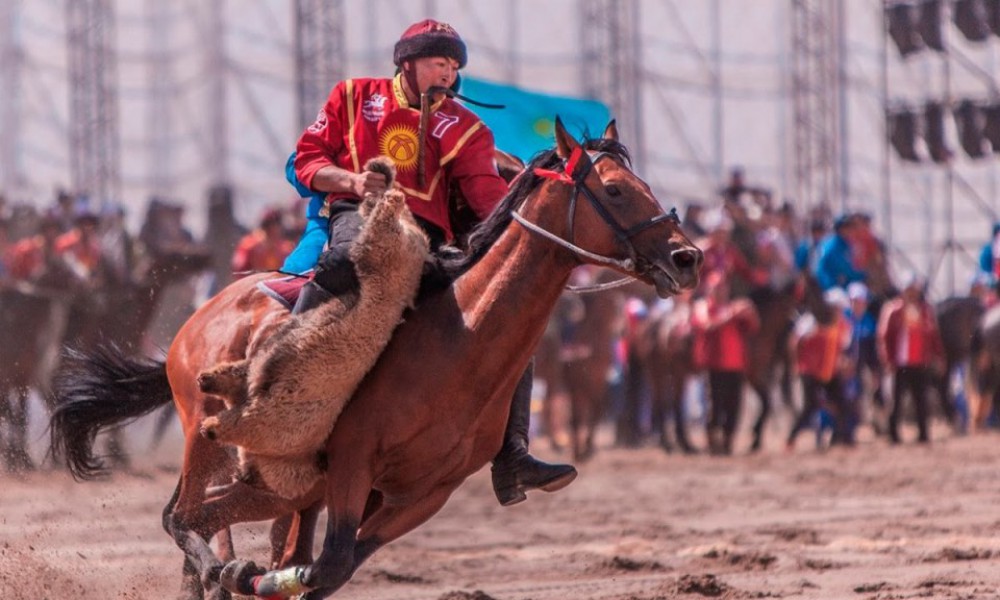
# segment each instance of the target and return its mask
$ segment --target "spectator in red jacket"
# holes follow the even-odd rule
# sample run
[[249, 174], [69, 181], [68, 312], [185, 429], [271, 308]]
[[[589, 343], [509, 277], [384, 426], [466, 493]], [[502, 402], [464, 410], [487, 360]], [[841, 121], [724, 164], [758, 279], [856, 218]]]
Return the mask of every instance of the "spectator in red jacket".
[[728, 280], [723, 272], [716, 271], [709, 274], [705, 282], [706, 296], [695, 302], [691, 321], [695, 332], [695, 362], [707, 370], [710, 390], [710, 414], [707, 430], [710, 451], [715, 454], [731, 454], [734, 434], [738, 423], [746, 368], [747, 338], [759, 328], [759, 317], [752, 303], [745, 298], [731, 299]]
[[237, 276], [251, 272], [278, 270], [283, 264], [285, 259], [293, 248], [293, 244], [285, 238], [281, 211], [276, 209], [270, 209], [263, 214], [258, 228], [244, 236], [239, 242], [232, 258], [232, 270]]
[[888, 424], [891, 443], [899, 443], [900, 437], [898, 427], [903, 396], [908, 393], [914, 398], [920, 443], [930, 442], [926, 391], [934, 385], [935, 373], [940, 371], [943, 363], [943, 346], [932, 307], [924, 298], [926, 283], [921, 277], [911, 273], [905, 278], [900, 296], [886, 303], [881, 312], [878, 328], [879, 352], [883, 362], [893, 375], [893, 403]]

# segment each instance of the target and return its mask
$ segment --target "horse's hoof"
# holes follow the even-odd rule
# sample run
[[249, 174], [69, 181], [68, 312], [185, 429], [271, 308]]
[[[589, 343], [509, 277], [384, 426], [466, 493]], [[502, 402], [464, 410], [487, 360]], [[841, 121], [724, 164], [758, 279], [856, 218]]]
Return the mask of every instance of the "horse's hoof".
[[226, 564], [222, 569], [219, 578], [219, 582], [222, 587], [231, 592], [239, 594], [253, 596], [255, 592], [253, 584], [253, 578], [265, 574], [266, 570], [257, 566], [253, 561], [235, 560]]

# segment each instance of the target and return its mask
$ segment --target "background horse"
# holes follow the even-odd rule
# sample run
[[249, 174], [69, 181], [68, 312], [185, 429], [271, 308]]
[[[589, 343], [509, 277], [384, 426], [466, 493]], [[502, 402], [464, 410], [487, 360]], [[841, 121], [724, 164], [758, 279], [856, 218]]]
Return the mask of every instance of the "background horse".
[[973, 339], [986, 311], [981, 300], [976, 297], [967, 296], [947, 298], [934, 305], [935, 315], [942, 340], [945, 362], [943, 373], [938, 380], [937, 390], [943, 413], [952, 425], [955, 425], [956, 410], [955, 399], [951, 391], [951, 380], [955, 371], [971, 357]]
[[758, 289], [749, 295], [758, 312], [760, 326], [747, 342], [747, 381], [760, 401], [760, 410], [754, 424], [751, 451], [758, 451], [762, 447], [764, 430], [773, 410], [771, 393], [773, 389], [778, 368], [782, 368], [781, 392], [785, 406], [792, 406], [790, 368], [787, 346], [796, 307], [795, 283], [791, 283], [784, 290]]
[[53, 289], [42, 289], [32, 286], [6, 288], [0, 291], [0, 331], [4, 332], [0, 350], [0, 447], [6, 467], [12, 471], [30, 470], [35, 466], [29, 454], [27, 440], [29, 390], [36, 389], [42, 397], [46, 397], [48, 377], [47, 361], [49, 341], [57, 338], [61, 330], [60, 307], [68, 304], [70, 292]]
[[[606, 412], [608, 396], [608, 374], [615, 360], [615, 344], [622, 334], [625, 296], [619, 289], [579, 295], [579, 301], [582, 305], [581, 317], [573, 323], [564, 339], [563, 380], [570, 402], [570, 432], [572, 453], [575, 461], [585, 461], [594, 454], [594, 437], [597, 427]], [[606, 283], [621, 276], [612, 270], [600, 270], [593, 279], [595, 284]]]
[[[143, 354], [143, 340], [168, 287], [207, 268], [211, 262], [208, 250], [194, 246], [166, 249], [147, 258], [135, 270], [129, 269], [123, 272], [113, 268], [108, 260], [102, 260], [96, 281], [101, 282], [75, 304], [86, 308], [75, 314], [78, 322], [72, 330], [65, 333], [61, 346], [71, 348], [91, 348], [100, 344], [113, 346], [129, 357], [138, 358]], [[107, 432], [107, 454], [119, 466], [127, 466], [129, 462], [121, 428], [115, 428]], [[165, 428], [157, 428], [156, 437], [161, 436]]]
[[557, 151], [541, 155], [472, 238], [470, 255], [443, 263], [438, 286], [429, 284], [415, 311], [408, 316], [333, 428], [327, 447], [326, 481], [300, 498], [284, 499], [245, 480], [233, 480], [234, 461], [226, 449], [197, 434], [202, 419], [223, 407], [198, 391], [197, 374], [216, 363], [243, 358], [249, 339], [288, 317], [276, 304], [253, 289], [260, 276], [240, 280], [202, 307], [178, 333], [164, 365], [137, 365], [127, 370], [83, 371], [79, 384], [53, 417], [53, 448], [65, 450], [78, 476], [94, 472], [89, 444], [95, 430], [142, 414], [174, 398], [186, 432], [185, 458], [177, 490], [164, 512], [164, 526], [185, 552], [187, 573], [247, 594], [275, 584], [283, 572], [252, 580], [259, 570], [236, 562], [224, 569], [206, 540], [236, 521], [272, 519], [325, 501], [330, 515], [321, 557], [294, 578], [309, 590], [306, 599], [324, 598], [340, 588], [371, 553], [431, 518], [465, 479], [491, 460], [500, 448], [512, 396], [572, 269], [582, 261], [604, 261], [655, 286], [663, 297], [696, 286], [702, 255], [681, 232], [675, 217], [665, 214], [646, 184], [632, 174], [612, 123], [604, 139], [588, 143], [586, 152], [556, 120]]
[[973, 429], [983, 427], [996, 406], [996, 400], [1000, 393], [1000, 304], [985, 311], [973, 334], [970, 345], [969, 371], [966, 380], [966, 389], [970, 407], [970, 424]]
[[12, 283], [0, 288], [0, 352], [0, 445], [7, 468], [12, 471], [30, 470], [35, 467], [28, 451], [27, 437], [29, 416], [29, 391], [34, 388], [42, 398], [49, 399], [50, 379], [57, 360], [58, 348], [63, 336], [69, 307], [82, 288], [83, 283], [65, 263], [54, 256], [48, 256], [43, 274], [33, 283]]
[[572, 293], [562, 293], [549, 320], [545, 331], [536, 348], [534, 360], [534, 377], [544, 382], [544, 393], [541, 399], [541, 418], [538, 424], [541, 436], [546, 437], [554, 450], [561, 451], [567, 442], [566, 422], [569, 409], [569, 401], [566, 384], [564, 361], [568, 357], [569, 349], [564, 349], [564, 330], [572, 322], [578, 321], [584, 312], [583, 302], [579, 295]]
[[[640, 347], [642, 370], [649, 385], [652, 401], [652, 423], [654, 433], [658, 433], [660, 446], [669, 453], [676, 445], [685, 453], [697, 452], [689, 439], [684, 408], [684, 391], [687, 380], [694, 372], [693, 350], [694, 332], [691, 326], [691, 308], [689, 294], [683, 299], [676, 299], [667, 309], [654, 311], [643, 334], [645, 344]], [[670, 422], [673, 422], [673, 440], [670, 433]]]

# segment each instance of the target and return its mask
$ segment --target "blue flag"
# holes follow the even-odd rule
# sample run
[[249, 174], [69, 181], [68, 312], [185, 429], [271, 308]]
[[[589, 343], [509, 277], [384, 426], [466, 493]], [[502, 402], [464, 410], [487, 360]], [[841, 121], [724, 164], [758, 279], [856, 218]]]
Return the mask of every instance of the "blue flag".
[[538, 93], [511, 86], [463, 76], [460, 93], [476, 101], [506, 105], [505, 109], [488, 109], [467, 102], [465, 106], [478, 115], [493, 132], [497, 147], [526, 161], [539, 151], [551, 148], [555, 145], [554, 131], [555, 117], [559, 116], [569, 132], [579, 139], [585, 134], [594, 137], [600, 135], [610, 120], [610, 112], [607, 106], [598, 101]]

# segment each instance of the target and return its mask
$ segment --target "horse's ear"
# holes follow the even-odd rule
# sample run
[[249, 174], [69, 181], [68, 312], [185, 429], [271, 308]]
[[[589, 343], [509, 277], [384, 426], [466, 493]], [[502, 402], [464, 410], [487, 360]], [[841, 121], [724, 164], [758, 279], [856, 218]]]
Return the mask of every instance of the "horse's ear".
[[555, 122], [555, 129], [556, 147], [557, 155], [561, 158], [568, 159], [574, 149], [580, 146], [579, 142], [570, 134], [566, 130], [560, 118], [557, 116]]
[[615, 118], [614, 120], [613, 118], [606, 127], [603, 135], [603, 139], [611, 140], [617, 142], [619, 141], [619, 136]]

